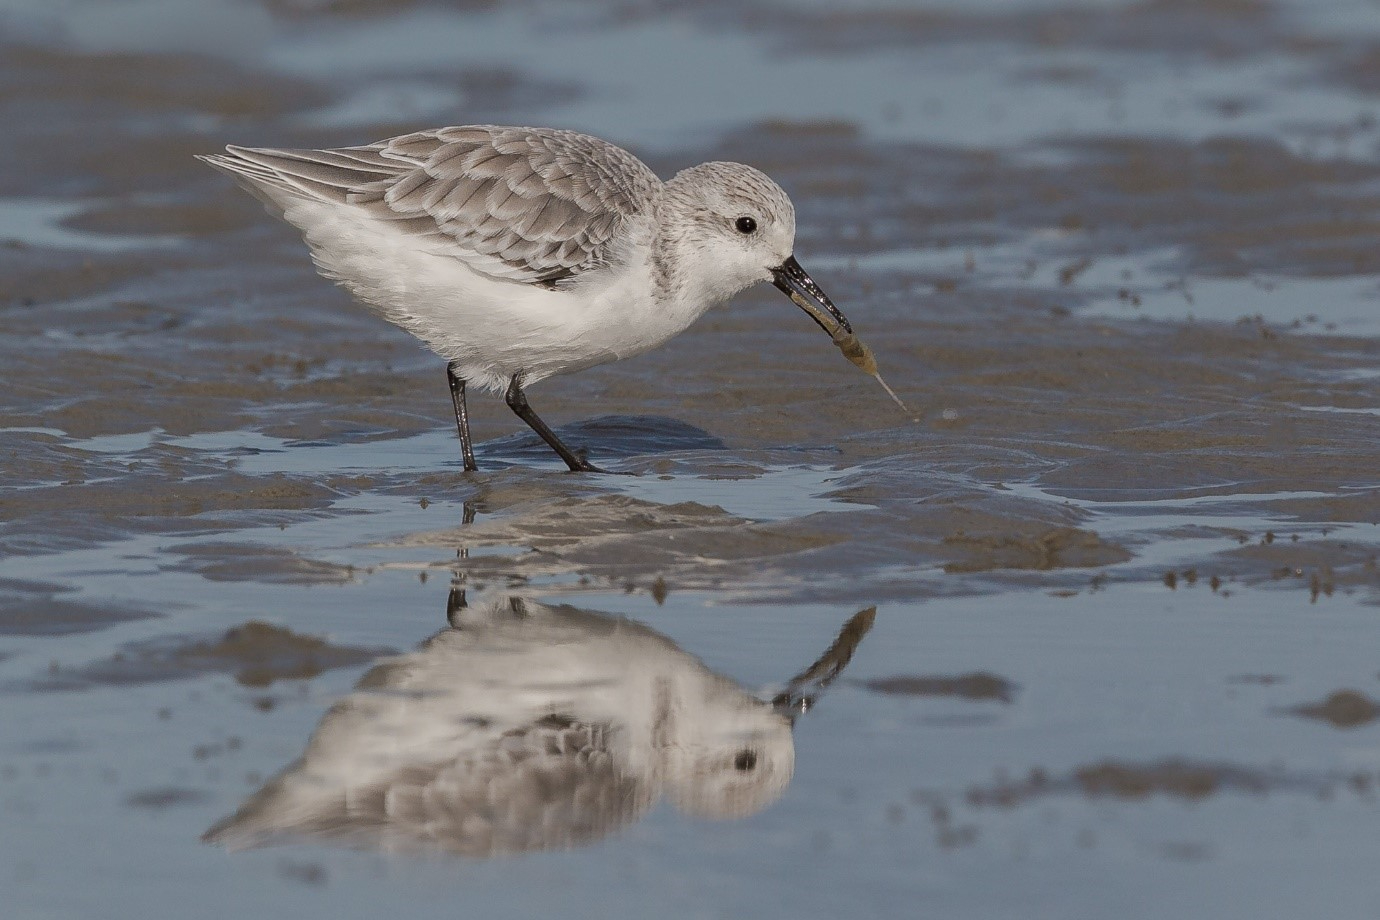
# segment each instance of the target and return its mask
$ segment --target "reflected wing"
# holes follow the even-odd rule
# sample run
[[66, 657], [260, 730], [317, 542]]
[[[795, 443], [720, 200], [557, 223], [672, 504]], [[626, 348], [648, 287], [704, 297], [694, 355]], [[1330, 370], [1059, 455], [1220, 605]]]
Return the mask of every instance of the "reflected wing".
[[324, 789], [319, 778], [295, 776], [302, 764], [295, 765], [246, 802], [237, 813], [209, 830], [203, 839], [235, 848], [257, 846], [292, 837], [322, 837], [357, 846], [387, 849], [439, 849], [479, 857], [571, 847], [596, 840], [637, 819], [651, 805], [652, 789], [646, 779], [620, 771], [607, 746], [611, 728], [550, 717], [526, 727], [507, 732], [491, 747], [449, 762], [409, 765], [370, 785], [340, 789]]
[[569, 131], [495, 126], [462, 126], [418, 132], [360, 147], [325, 150], [287, 150], [227, 147], [227, 155], [202, 158], [233, 175], [281, 215], [287, 196], [356, 205], [374, 218], [404, 230], [453, 244], [452, 255], [477, 271], [495, 278], [550, 286], [610, 261], [612, 248], [630, 219], [648, 207], [661, 181], [635, 156], [603, 140]]

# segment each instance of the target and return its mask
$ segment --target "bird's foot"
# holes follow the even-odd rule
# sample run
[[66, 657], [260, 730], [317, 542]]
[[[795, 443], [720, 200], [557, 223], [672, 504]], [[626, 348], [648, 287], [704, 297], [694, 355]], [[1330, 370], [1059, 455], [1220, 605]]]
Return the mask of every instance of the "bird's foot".
[[605, 474], [610, 474], [611, 471], [598, 467], [588, 462], [583, 456], [578, 456], [576, 464], [570, 464], [569, 472], [585, 472]]
[[574, 463], [567, 461], [571, 472], [589, 472], [610, 475], [632, 475], [616, 471], [611, 471], [596, 466], [587, 460], [587, 450], [583, 448], [574, 450]]

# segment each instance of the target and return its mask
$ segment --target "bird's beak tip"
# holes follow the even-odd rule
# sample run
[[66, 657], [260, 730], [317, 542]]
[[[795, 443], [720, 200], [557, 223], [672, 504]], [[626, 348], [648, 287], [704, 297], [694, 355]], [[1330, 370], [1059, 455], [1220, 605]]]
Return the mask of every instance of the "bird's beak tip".
[[771, 269], [773, 284], [809, 315], [832, 337], [838, 327], [849, 333], [853, 331], [847, 319], [792, 255], [786, 258], [781, 265]]

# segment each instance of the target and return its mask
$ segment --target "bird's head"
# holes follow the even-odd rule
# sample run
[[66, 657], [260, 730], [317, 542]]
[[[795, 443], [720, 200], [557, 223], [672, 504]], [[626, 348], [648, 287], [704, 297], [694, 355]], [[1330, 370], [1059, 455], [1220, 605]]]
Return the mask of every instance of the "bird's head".
[[664, 269], [671, 290], [693, 288], [692, 296], [709, 304], [721, 302], [751, 284], [770, 280], [832, 335], [838, 327], [851, 333], [850, 323], [794, 258], [795, 210], [786, 192], [768, 176], [751, 166], [729, 162], [709, 162], [681, 171], [666, 184], [661, 206], [662, 241], [676, 252], [677, 267]]
[[703, 704], [680, 714], [681, 720], [673, 742], [665, 752], [665, 792], [680, 811], [696, 817], [724, 819], [750, 816], [776, 801], [788, 786], [794, 773], [795, 751], [790, 719], [746, 694], [722, 678], [710, 684], [712, 691]]

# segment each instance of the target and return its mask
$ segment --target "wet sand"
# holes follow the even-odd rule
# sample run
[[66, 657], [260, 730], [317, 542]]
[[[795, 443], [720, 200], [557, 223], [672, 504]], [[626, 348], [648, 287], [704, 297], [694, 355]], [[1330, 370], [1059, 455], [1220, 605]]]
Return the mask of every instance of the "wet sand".
[[[810, 916], [824, 911], [972, 917], [1368, 916], [1373, 895], [1380, 664], [1374, 656], [1380, 545], [1380, 183], [1380, 16], [1363, 3], [1141, 2], [1093, 8], [1055, 4], [703, 5], [685, 14], [636, 3], [582, 8], [349, 2], [46, 4], [23, 1], [0, 21], [0, 436], [0, 744], [0, 885], [15, 916], [179, 916], [204, 901], [207, 915], [348, 916], [468, 905], [487, 916], [641, 916], [650, 897], [672, 914]], [[771, 172], [796, 199], [799, 259], [847, 314], [919, 421], [912, 422], [773, 289], [748, 291], [657, 352], [533, 387], [531, 403], [592, 461], [635, 476], [571, 476], [496, 398], [471, 400], [481, 473], [462, 472], [440, 360], [315, 276], [300, 240], [193, 156], [229, 142], [302, 147], [357, 143], [426, 125], [483, 121], [571, 125], [625, 143], [663, 175], [708, 158], [744, 160]], [[200, 838], [309, 750], [309, 740], [370, 667], [435, 637], [463, 609], [511, 596], [588, 610], [582, 623], [630, 622], [738, 691], [769, 702], [859, 608], [877, 607], [870, 635], [793, 728], [794, 776], [771, 804], [729, 822], [695, 820], [664, 804], [540, 853], [494, 860], [320, 836], [231, 853]], [[562, 711], [561, 743], [602, 738]], [[582, 815], [575, 792], [543, 814]]]

